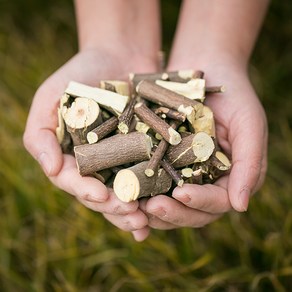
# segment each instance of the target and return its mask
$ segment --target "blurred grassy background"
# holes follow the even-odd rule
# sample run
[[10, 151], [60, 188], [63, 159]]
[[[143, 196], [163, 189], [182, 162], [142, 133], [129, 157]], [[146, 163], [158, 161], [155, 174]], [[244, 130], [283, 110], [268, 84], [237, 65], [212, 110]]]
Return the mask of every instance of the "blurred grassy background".
[[[292, 286], [292, 153], [292, 88], [291, 84], [292, 20], [292, 6], [290, 0], [272, 1], [270, 9], [252, 59], [251, 77], [267, 112], [270, 130], [269, 147], [269, 168], [265, 184], [262, 189], [253, 199], [247, 214], [232, 213], [201, 230], [183, 229], [165, 232], [157, 231], [144, 243], [136, 244], [130, 234], [119, 231], [104, 220], [100, 215], [86, 209], [69, 196], [54, 188], [44, 176], [36, 162], [27, 154], [22, 145], [22, 135], [32, 96], [41, 82], [75, 53], [77, 49], [73, 6], [71, 1], [44, 1], [30, 0], [6, 1], [0, 0], [0, 194], [0, 291], [289, 291]], [[163, 1], [164, 49], [168, 51], [176, 20], [180, 1]]]

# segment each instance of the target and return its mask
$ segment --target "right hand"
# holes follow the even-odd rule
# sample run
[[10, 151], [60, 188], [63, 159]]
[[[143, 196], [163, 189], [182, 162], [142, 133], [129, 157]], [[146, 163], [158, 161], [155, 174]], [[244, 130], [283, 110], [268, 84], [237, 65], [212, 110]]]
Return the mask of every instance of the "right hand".
[[135, 239], [139, 241], [145, 239], [149, 232], [147, 216], [139, 209], [139, 202], [123, 203], [114, 195], [113, 191], [109, 189], [95, 178], [87, 177], [82, 177], [78, 172], [74, 157], [70, 155], [63, 155], [55, 134], [55, 130], [57, 126], [57, 109], [59, 105], [59, 100], [62, 94], [71, 80], [87, 84], [96, 87], [100, 79], [126, 79], [129, 72], [147, 72], [156, 70], [154, 62], [145, 58], [144, 60], [138, 59], [132, 56], [117, 56], [106, 51], [99, 50], [86, 50], [77, 54], [43, 83], [35, 94], [28, 118], [25, 132], [23, 138], [24, 144], [29, 153], [38, 161], [51, 182], [59, 188], [72, 195], [84, 205], [94, 211], [102, 213], [111, 222], [119, 228], [126, 231], [132, 231]]

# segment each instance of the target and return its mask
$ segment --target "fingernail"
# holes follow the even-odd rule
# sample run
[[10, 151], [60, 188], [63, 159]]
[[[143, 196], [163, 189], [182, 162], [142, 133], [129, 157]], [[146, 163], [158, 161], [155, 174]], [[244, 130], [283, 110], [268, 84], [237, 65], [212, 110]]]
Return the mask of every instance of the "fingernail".
[[109, 197], [102, 195], [104, 196], [93, 194], [88, 194], [85, 196], [85, 200], [90, 201], [88, 202], [104, 203], [107, 199]]
[[46, 175], [49, 176], [51, 172], [52, 164], [51, 166], [51, 161], [47, 153], [46, 152], [42, 152], [39, 156], [38, 158], [38, 162], [39, 162]]
[[166, 215], [166, 211], [162, 208], [158, 208], [160, 209], [155, 209], [152, 211], [150, 213], [158, 217], [164, 217]]
[[174, 197], [174, 198], [179, 201], [185, 204], [189, 203], [191, 200], [190, 196], [186, 194], [176, 194], [172, 196]]
[[239, 203], [240, 201], [242, 211], [247, 211], [249, 202], [250, 194], [250, 190], [246, 188], [245, 188], [241, 190], [239, 198]]

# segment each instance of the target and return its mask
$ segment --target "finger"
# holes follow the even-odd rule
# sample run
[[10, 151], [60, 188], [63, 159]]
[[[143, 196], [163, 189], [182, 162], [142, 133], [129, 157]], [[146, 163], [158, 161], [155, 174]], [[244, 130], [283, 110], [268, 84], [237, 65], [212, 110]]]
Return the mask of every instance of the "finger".
[[173, 192], [173, 197], [184, 205], [194, 209], [214, 214], [221, 214], [229, 211], [231, 207], [227, 191], [227, 177], [223, 177], [221, 184], [226, 186], [225, 187], [221, 186], [208, 184], [202, 186], [193, 184], [184, 184], [183, 187], [176, 187]]
[[164, 195], [158, 195], [148, 200], [146, 207], [147, 213], [155, 216], [165, 222], [170, 223], [177, 226], [184, 227], [193, 227], [195, 228], [202, 227], [220, 217], [219, 215], [215, 214], [211, 214], [190, 208], [175, 200]]
[[178, 228], [178, 226], [168, 222], [164, 221], [152, 214], [148, 213], [147, 212], [147, 203], [149, 199], [150, 198], [144, 198], [139, 201], [139, 208], [147, 215], [148, 219], [148, 226], [155, 229], [162, 230], [169, 230], [173, 229]]
[[[118, 228], [125, 231], [131, 231], [142, 230], [146, 227], [148, 223], [148, 219], [146, 215], [140, 210], [136, 210], [136, 212], [130, 214], [124, 215], [120, 215], [106, 214], [108, 213], [103, 214], [105, 218]], [[147, 234], [140, 234], [145, 236]], [[142, 233], [144, 232], [146, 231], [142, 231]], [[137, 235], [139, 236], [139, 232]]]
[[57, 176], [51, 176], [50, 179], [56, 186], [68, 193], [81, 199], [90, 201], [99, 202], [101, 203], [106, 201], [109, 196], [107, 188], [99, 181], [97, 179], [90, 177], [82, 177], [79, 173], [77, 169], [75, 160], [73, 156], [69, 155], [64, 155], [64, 162], [60, 171]]
[[145, 227], [139, 230], [132, 231], [132, 234], [134, 238], [137, 242], [141, 242], [145, 240], [150, 234], [150, 228], [147, 226], [145, 226]]
[[135, 213], [138, 209], [138, 205], [139, 206], [137, 201], [126, 203], [119, 200], [112, 190], [109, 190], [109, 195], [108, 199], [104, 202], [100, 203], [82, 199], [78, 197], [77, 198], [79, 201], [87, 207], [94, 211], [108, 214], [117, 215], [124, 215], [131, 214]]
[[266, 135], [265, 126], [259, 123], [256, 127], [248, 121], [247, 121], [240, 133], [236, 133], [231, 137], [232, 149], [232, 167], [229, 180], [228, 189], [231, 204], [234, 209], [241, 212], [247, 210], [250, 196], [261, 182], [261, 176], [265, 170], [263, 163], [264, 150], [266, 146]]

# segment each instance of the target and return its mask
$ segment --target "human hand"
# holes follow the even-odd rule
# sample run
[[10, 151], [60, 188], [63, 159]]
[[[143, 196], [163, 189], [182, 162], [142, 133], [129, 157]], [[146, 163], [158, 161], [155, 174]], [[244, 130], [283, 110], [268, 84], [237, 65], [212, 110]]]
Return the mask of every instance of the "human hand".
[[156, 70], [154, 63], [146, 58], [142, 58], [136, 59], [133, 55], [127, 56], [121, 53], [119, 56], [110, 53], [109, 50], [103, 51], [90, 49], [80, 52], [44, 82], [36, 92], [29, 114], [23, 139], [25, 147], [30, 153], [40, 164], [51, 182], [61, 189], [74, 196], [85, 206], [97, 212], [103, 213], [106, 218], [122, 230], [130, 231], [134, 231], [134, 237], [138, 240], [148, 235], [147, 218], [138, 207], [138, 202], [124, 203], [117, 199], [117, 197], [100, 182], [97, 179], [89, 177], [81, 177], [78, 172], [74, 157], [69, 155], [63, 155], [60, 147], [56, 139], [55, 130], [57, 126], [57, 109], [59, 105], [59, 99], [70, 81], [72, 80], [94, 86], [98, 85], [99, 79], [126, 79], [129, 72], [144, 72]]
[[[264, 180], [267, 164], [267, 127], [265, 113], [251, 85], [244, 67], [232, 62], [222, 63], [218, 62], [208, 65], [200, 65], [195, 69], [202, 69], [206, 74], [206, 81], [208, 85], [223, 85], [227, 88], [225, 93], [209, 95], [206, 100], [206, 104], [213, 110], [215, 118], [217, 139], [224, 152], [232, 158], [232, 168], [230, 174], [221, 178], [212, 185], [193, 185], [185, 184], [182, 188], [178, 187], [173, 191], [173, 198], [161, 195], [148, 199], [143, 199], [140, 203], [140, 208], [149, 216], [149, 227], [160, 229], [171, 229], [179, 227], [201, 227], [215, 220], [233, 208], [240, 212], [247, 210], [250, 196], [259, 189]], [[172, 67], [170, 70], [186, 68], [187, 64], [181, 64], [181, 66]]]

